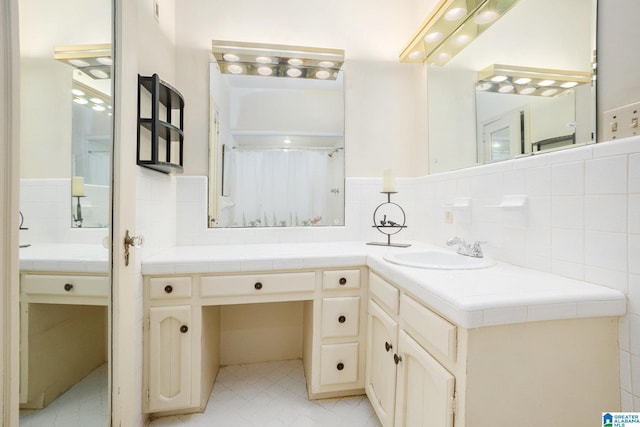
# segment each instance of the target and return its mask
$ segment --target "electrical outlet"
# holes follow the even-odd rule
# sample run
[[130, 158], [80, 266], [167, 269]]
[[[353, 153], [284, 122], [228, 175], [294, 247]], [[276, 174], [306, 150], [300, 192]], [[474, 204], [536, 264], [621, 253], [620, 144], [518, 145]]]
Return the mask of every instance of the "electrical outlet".
[[154, 17], [157, 22], [159, 23], [159, 18], [160, 14], [159, 7], [159, 0], [153, 0]]
[[640, 135], [640, 102], [639, 102], [603, 112], [603, 127], [604, 125], [603, 137], [604, 141], [629, 137], [636, 135]]

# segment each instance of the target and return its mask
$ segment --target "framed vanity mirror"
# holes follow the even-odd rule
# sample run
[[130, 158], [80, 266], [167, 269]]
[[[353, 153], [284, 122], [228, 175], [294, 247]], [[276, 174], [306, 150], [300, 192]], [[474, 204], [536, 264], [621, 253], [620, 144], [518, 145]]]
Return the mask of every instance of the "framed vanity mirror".
[[[209, 227], [271, 227], [336, 226], [344, 225], [344, 77], [341, 68], [344, 53], [338, 50], [302, 48], [293, 46], [263, 45], [214, 41], [213, 57], [210, 66], [209, 210]], [[229, 54], [228, 45], [236, 50]]]
[[462, 28], [452, 35], [452, 42], [465, 43], [465, 47], [443, 66], [427, 62], [429, 124], [429, 159], [430, 173], [437, 173], [487, 163], [593, 143], [596, 137], [595, 80], [596, 0], [518, 0], [509, 10], [476, 38], [465, 33], [468, 29]]

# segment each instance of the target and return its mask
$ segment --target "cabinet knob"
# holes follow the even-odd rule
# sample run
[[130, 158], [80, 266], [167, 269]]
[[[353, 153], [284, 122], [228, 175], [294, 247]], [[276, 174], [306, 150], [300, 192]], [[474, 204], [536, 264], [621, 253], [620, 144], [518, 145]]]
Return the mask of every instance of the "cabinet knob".
[[340, 363], [338, 363], [336, 367], [338, 371], [342, 371], [344, 369], [344, 365], [341, 361]]
[[182, 325], [180, 328], [180, 332], [184, 334], [184, 333], [188, 332], [189, 329], [187, 325]]
[[393, 347], [389, 342], [385, 342], [385, 349], [388, 353]]
[[261, 290], [263, 286], [264, 285], [260, 282], [256, 282], [254, 285], [254, 288], [257, 290]]
[[174, 288], [170, 285], [166, 285], [164, 288], [164, 291], [168, 294], [172, 293], [173, 289]]
[[399, 354], [394, 354], [394, 356], [393, 356], [395, 364], [398, 365], [402, 360], [401, 356], [397, 355]]
[[346, 319], [347, 318], [343, 315], [340, 315], [338, 319], [339, 323], [345, 323]]
[[67, 283], [64, 286], [64, 290], [68, 292], [72, 290], [73, 288], [73, 284]]
[[345, 277], [341, 277], [339, 280], [339, 284], [341, 285], [345, 285], [347, 283], [347, 279]]

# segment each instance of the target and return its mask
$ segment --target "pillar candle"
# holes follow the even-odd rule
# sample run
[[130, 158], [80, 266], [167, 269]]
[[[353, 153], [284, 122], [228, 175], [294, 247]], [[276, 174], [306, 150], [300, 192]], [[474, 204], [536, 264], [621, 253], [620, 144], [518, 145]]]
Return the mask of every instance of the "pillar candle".
[[73, 197], [84, 196], [84, 177], [77, 176], [73, 176], [75, 177], [72, 177], [72, 189], [71, 187], [72, 195]]
[[382, 191], [385, 192], [395, 192], [396, 190], [395, 177], [392, 170], [390, 169], [385, 169], [383, 173], [383, 187]]

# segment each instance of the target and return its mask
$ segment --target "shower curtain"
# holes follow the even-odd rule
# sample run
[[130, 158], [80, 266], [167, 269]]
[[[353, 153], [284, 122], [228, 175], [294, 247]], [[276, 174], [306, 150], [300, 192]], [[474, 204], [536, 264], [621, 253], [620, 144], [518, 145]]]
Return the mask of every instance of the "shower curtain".
[[229, 194], [234, 203], [234, 226], [288, 226], [321, 225], [326, 224], [326, 211], [329, 192], [327, 180], [327, 164], [328, 156], [326, 151], [238, 149], [229, 152], [227, 157], [230, 162], [226, 166]]

